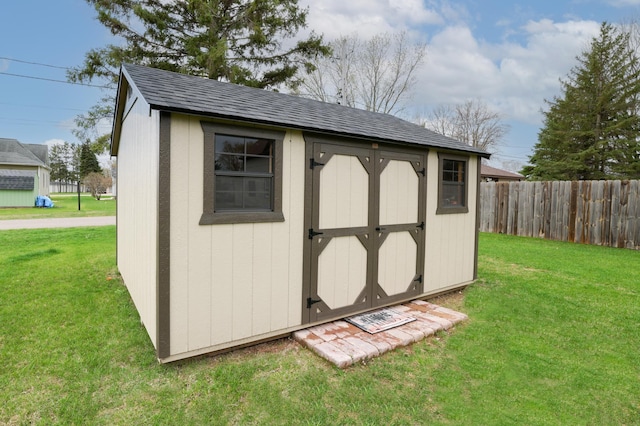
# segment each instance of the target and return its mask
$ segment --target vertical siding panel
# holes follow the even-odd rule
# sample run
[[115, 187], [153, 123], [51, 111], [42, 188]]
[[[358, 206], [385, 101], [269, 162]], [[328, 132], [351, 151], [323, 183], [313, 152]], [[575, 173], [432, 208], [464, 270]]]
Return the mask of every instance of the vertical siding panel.
[[337, 222], [337, 208], [338, 204], [337, 199], [336, 185], [338, 164], [339, 160], [334, 157], [329, 160], [320, 170], [320, 190], [319, 194], [320, 200], [319, 204], [320, 208], [319, 213], [319, 228], [332, 228], [336, 226]]
[[288, 162], [290, 170], [290, 201], [288, 217], [289, 239], [288, 243], [289, 253], [287, 260], [289, 266], [288, 277], [288, 326], [295, 326], [302, 323], [302, 312], [303, 262], [304, 216], [305, 164], [305, 144], [301, 132], [290, 133], [290, 157]]
[[[291, 235], [292, 231], [291, 224], [295, 221], [295, 217], [292, 213], [293, 186], [297, 183], [292, 182], [291, 155], [292, 141], [290, 131], [283, 140], [283, 172], [282, 181], [283, 185], [282, 194], [283, 201], [282, 206], [285, 223], [272, 224], [271, 228], [272, 236], [270, 243], [270, 251], [272, 255], [271, 263], [270, 307], [270, 316], [266, 321], [269, 330], [276, 330], [286, 328], [288, 323], [290, 299], [300, 300], [300, 294], [289, 294], [289, 286], [291, 263]], [[303, 159], [296, 159], [304, 164]], [[300, 204], [296, 207], [304, 205]]]
[[276, 237], [272, 232], [273, 224], [266, 224], [269, 226], [254, 226], [253, 243], [253, 253], [247, 252], [246, 256], [251, 254], [253, 267], [252, 286], [252, 304], [253, 308], [251, 313], [252, 319], [252, 335], [256, 335], [268, 332], [270, 328], [271, 300], [272, 272], [272, 240]]
[[[270, 265], [268, 305], [269, 317], [264, 321], [268, 331], [282, 329], [287, 327], [289, 323], [289, 307], [292, 300], [296, 300], [299, 307], [301, 298], [301, 292], [290, 294], [289, 283], [289, 271], [291, 268], [291, 229], [287, 226], [283, 224], [273, 224], [271, 227], [272, 234], [268, 250], [271, 255]], [[284, 217], [289, 217], [287, 210]], [[282, 208], [288, 210], [288, 206]], [[267, 299], [263, 303], [267, 304]]]
[[203, 210], [203, 166], [204, 138], [200, 123], [196, 120], [183, 119], [180, 126], [175, 131], [183, 137], [177, 139], [189, 142], [180, 147], [187, 153], [189, 167], [180, 171], [188, 176], [187, 185], [180, 189], [191, 194], [187, 204], [178, 207], [188, 218], [189, 249], [187, 253], [188, 275], [188, 327], [189, 349], [193, 350], [211, 345], [211, 300], [212, 296], [211, 273], [211, 226], [199, 226], [199, 220]]
[[254, 233], [253, 228], [257, 225], [249, 224], [239, 224], [233, 226], [233, 234], [232, 238], [233, 244], [231, 248], [233, 257], [231, 266], [234, 272], [233, 281], [233, 311], [232, 316], [233, 320], [232, 327], [234, 340], [250, 337], [252, 333], [253, 289], [253, 282], [254, 268], [252, 264], [253, 240]]
[[233, 303], [234, 295], [233, 288], [234, 278], [233, 269], [229, 266], [233, 265], [233, 225], [218, 225], [213, 227], [211, 232], [212, 248], [211, 252], [212, 278], [211, 304], [212, 308], [210, 313], [211, 329], [211, 344], [215, 345], [233, 340]]
[[349, 178], [354, 183], [350, 187], [351, 189], [348, 202], [350, 206], [350, 224], [358, 224], [365, 226], [368, 220], [368, 173], [356, 157], [350, 157]]
[[[122, 191], [118, 194], [117, 212], [118, 216], [117, 260], [120, 272], [152, 341], [156, 347], [156, 290], [157, 238], [158, 152], [158, 131], [159, 121], [157, 112], [149, 116], [147, 106], [143, 101], [139, 101], [122, 124], [121, 143], [118, 155], [119, 180]], [[141, 179], [145, 182], [144, 188], [139, 184]]]
[[170, 304], [171, 308], [170, 319], [170, 345], [172, 354], [184, 352], [190, 349], [189, 340], [190, 333], [189, 326], [189, 293], [190, 289], [189, 274], [189, 255], [190, 249], [188, 208], [190, 199], [189, 174], [189, 145], [191, 141], [185, 139], [187, 128], [183, 117], [172, 115], [171, 120], [171, 229], [170, 233], [171, 249], [170, 283], [171, 293]]

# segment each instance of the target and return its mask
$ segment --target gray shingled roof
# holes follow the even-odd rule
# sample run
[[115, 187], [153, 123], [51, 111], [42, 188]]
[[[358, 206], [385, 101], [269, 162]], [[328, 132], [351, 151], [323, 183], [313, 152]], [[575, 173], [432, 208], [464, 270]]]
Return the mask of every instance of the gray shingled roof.
[[123, 71], [128, 81], [140, 91], [145, 100], [153, 109], [190, 113], [214, 117], [232, 119], [346, 136], [357, 137], [396, 143], [413, 144], [477, 153], [484, 156], [489, 156], [486, 152], [441, 135], [417, 125], [388, 114], [377, 113], [270, 91], [246, 87], [142, 66], [128, 64], [123, 66]]
[[16, 170], [0, 169], [0, 190], [34, 190], [34, 185], [36, 173], [35, 171], [21, 170]]
[[43, 144], [21, 144], [26, 148], [34, 154], [38, 159], [42, 161], [43, 164], [48, 165], [48, 146]]
[[46, 166], [46, 164], [42, 161], [27, 147], [15, 139], [0, 138], [0, 164], [15, 165], [40, 166]]

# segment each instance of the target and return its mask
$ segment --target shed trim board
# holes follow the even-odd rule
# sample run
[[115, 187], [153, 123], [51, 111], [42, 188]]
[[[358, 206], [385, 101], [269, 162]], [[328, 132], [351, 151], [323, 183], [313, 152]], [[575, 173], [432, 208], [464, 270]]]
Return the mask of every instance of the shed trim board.
[[160, 112], [159, 146], [158, 226], [158, 242], [157, 287], [157, 355], [159, 359], [170, 357], [171, 330], [170, 326], [171, 320], [171, 231], [171, 114], [167, 112]]
[[[120, 76], [111, 151], [122, 167], [118, 211], [117, 262], [161, 363], [249, 345], [344, 316], [464, 287], [477, 277], [479, 186], [470, 177], [480, 176], [480, 159], [488, 154], [388, 116], [283, 95], [133, 66], [129, 74], [127, 65]], [[273, 145], [280, 176], [273, 193], [282, 205], [277, 220], [204, 219], [210, 194], [212, 160], [205, 133], [225, 129], [251, 138], [251, 134], [274, 135], [282, 142]], [[444, 153], [464, 156], [468, 162], [466, 188], [469, 211], [438, 214], [439, 156]], [[204, 101], [218, 102], [217, 97], [237, 94], [244, 99], [246, 111], [232, 97], [224, 99], [232, 108], [222, 113]], [[251, 98], [255, 94], [257, 104], [273, 100], [273, 111], [261, 115]], [[193, 109], [186, 108], [184, 98], [196, 97]], [[347, 129], [328, 127], [335, 118]], [[389, 137], [395, 129], [402, 135], [396, 141]], [[301, 117], [287, 118], [296, 111], [301, 108]], [[311, 125], [300, 124], [304, 118], [312, 121]], [[422, 143], [413, 143], [413, 138], [424, 138]], [[248, 210], [246, 218], [259, 214]], [[345, 282], [334, 284], [336, 275]], [[196, 91], [187, 85], [202, 86]]]

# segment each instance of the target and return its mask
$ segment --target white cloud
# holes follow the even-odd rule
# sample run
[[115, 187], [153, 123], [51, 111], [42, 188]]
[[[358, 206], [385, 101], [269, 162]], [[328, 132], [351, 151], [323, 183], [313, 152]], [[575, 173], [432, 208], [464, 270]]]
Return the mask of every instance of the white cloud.
[[443, 24], [444, 20], [436, 10], [426, 8], [422, 0], [325, 0], [321, 2], [309, 0], [302, 0], [299, 5], [310, 8], [307, 21], [308, 27], [318, 33], [323, 34], [326, 40], [332, 40], [344, 35], [356, 34], [365, 39], [381, 33], [412, 29], [410, 28], [423, 25]]
[[[438, 104], [455, 104], [469, 99], [478, 98], [501, 113], [512, 125], [512, 131], [518, 145], [534, 143], [536, 136], [531, 131], [525, 136], [517, 136], [516, 124], [528, 129], [534, 129], [542, 124], [541, 110], [545, 108], [545, 101], [560, 93], [560, 78], [565, 78], [576, 63], [575, 58], [588, 47], [591, 39], [599, 33], [600, 22], [566, 18], [562, 22], [547, 19], [531, 20], [518, 28], [514, 23], [522, 20], [501, 19], [498, 15], [489, 30], [503, 32], [496, 37], [490, 38], [482, 32], [481, 19], [468, 11], [462, 3], [433, 0], [325, 0], [321, 1], [302, 0], [300, 5], [309, 6], [308, 27], [323, 35], [328, 42], [342, 35], [357, 34], [364, 39], [380, 33], [405, 30], [416, 40], [428, 39], [426, 60], [418, 75], [419, 82], [405, 115], [411, 116], [416, 112], [425, 113]], [[619, 1], [640, 3], [640, 0], [610, 0]]]
[[65, 143], [65, 141], [61, 139], [48, 139], [50, 140], [46, 140], [43, 144], [47, 145], [49, 148], [50, 150], [53, 146], [60, 145], [61, 145]]
[[447, 27], [432, 37], [428, 47], [427, 62], [421, 73], [420, 95], [414, 102], [422, 100], [431, 105], [441, 103], [458, 103], [464, 99], [479, 98], [501, 111], [506, 117], [530, 123], [540, 123], [540, 110], [544, 105], [544, 99], [549, 99], [558, 92], [560, 86], [559, 79], [565, 77], [575, 63], [575, 57], [588, 46], [589, 40], [599, 32], [599, 23], [591, 21], [573, 21], [558, 23], [547, 20], [531, 21], [520, 30], [524, 43], [504, 42], [497, 44], [480, 44], [468, 26]]

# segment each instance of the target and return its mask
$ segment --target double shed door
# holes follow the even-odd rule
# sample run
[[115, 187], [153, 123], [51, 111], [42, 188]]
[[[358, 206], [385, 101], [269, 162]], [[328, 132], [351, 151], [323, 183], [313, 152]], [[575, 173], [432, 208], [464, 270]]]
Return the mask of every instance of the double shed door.
[[308, 227], [309, 284], [306, 288], [303, 312], [305, 321], [311, 322], [343, 316], [417, 296], [423, 293], [424, 257], [426, 206], [426, 153], [406, 150], [378, 149], [377, 144], [367, 147], [337, 144], [308, 137], [309, 170], [307, 177], [311, 179], [311, 196], [307, 197]]

